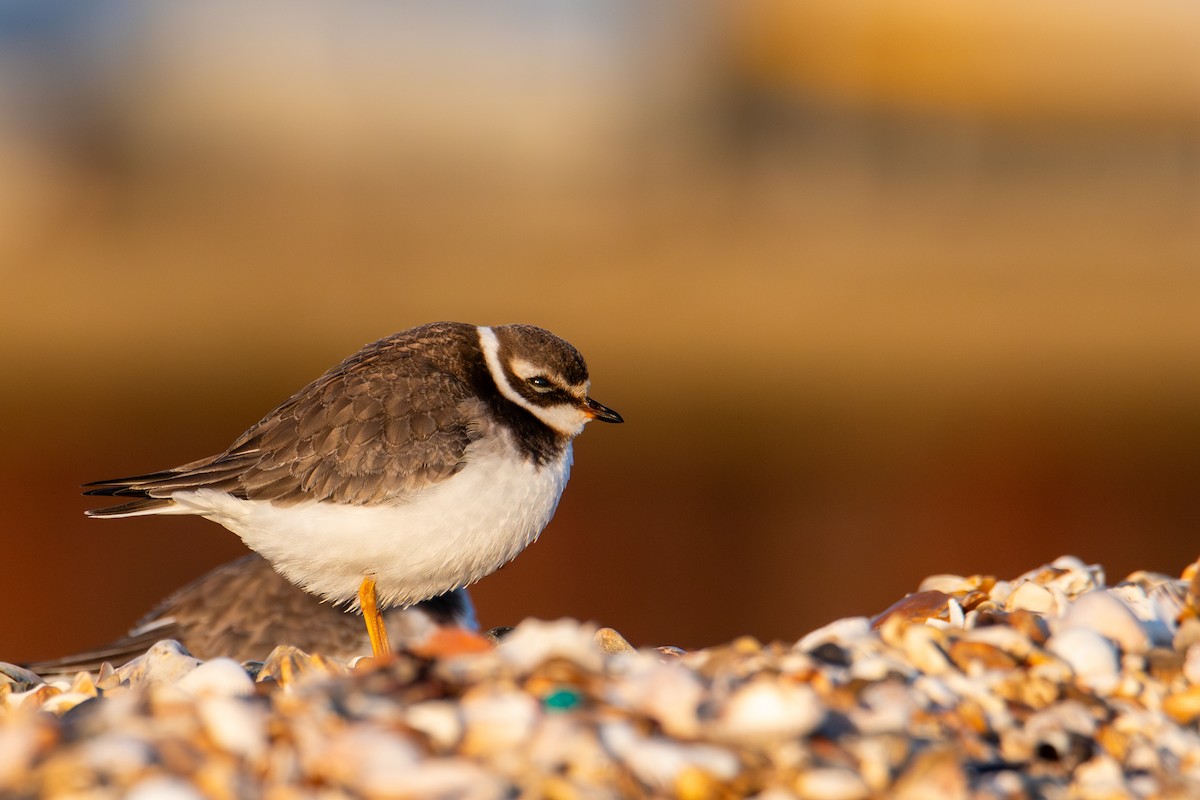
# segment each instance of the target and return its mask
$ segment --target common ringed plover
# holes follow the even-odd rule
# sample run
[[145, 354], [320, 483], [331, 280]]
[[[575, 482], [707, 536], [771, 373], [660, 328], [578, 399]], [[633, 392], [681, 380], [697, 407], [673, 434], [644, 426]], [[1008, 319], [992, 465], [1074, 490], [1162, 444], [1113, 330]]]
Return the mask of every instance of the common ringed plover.
[[182, 513], [202, 516], [231, 530], [294, 584], [335, 604], [358, 600], [375, 656], [391, 651], [379, 608], [407, 606], [472, 583], [498, 569], [535, 540], [552, 517], [570, 473], [573, 439], [590, 420], [621, 423], [622, 416], [588, 397], [589, 379], [585, 361], [573, 346], [544, 329], [528, 325], [479, 326], [441, 321], [403, 331], [368, 345], [292, 396], [242, 435], [223, 453], [160, 472], [87, 484], [85, 494], [134, 499], [116, 506], [86, 512], [96, 518]]
[[[284, 579], [259, 554], [251, 553], [219, 566], [171, 594], [138, 622], [126, 635], [97, 649], [25, 665], [41, 677], [98, 670], [105, 661], [118, 666], [140, 656], [161, 639], [177, 639], [192, 655], [203, 660], [224, 656], [239, 661], [262, 661], [278, 644], [348, 662], [370, 645], [361, 620], [347, 609], [322, 602]], [[408, 647], [420, 645], [439, 629], [479, 630], [467, 588], [461, 588], [406, 608], [394, 607], [382, 612], [389, 638]]]

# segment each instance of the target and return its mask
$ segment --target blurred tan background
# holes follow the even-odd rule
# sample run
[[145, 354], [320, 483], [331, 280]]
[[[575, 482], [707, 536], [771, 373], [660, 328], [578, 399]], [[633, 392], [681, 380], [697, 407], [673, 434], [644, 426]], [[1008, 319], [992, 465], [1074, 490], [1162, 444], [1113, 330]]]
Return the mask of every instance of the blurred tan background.
[[278, 402], [367, 341], [432, 319], [538, 323], [568, 338], [588, 356], [595, 397], [627, 416], [624, 427], [592, 426], [576, 444], [576, 470], [556, 518], [537, 545], [474, 590], [484, 626], [569, 614], [615, 626], [637, 644], [710, 645], [743, 633], [790, 640], [837, 616], [877, 612], [933, 572], [1017, 574], [1066, 552], [1105, 564], [1111, 580], [1139, 568], [1178, 574], [1200, 547], [1200, 10], [1188, 2], [860, 0], [413, 2], [17, 0], [0, 4], [0, 406], [3, 490], [0, 661], [54, 656], [109, 640], [178, 585], [243, 551], [235, 536], [201, 519], [85, 521], [79, 483], [176, 465], [218, 451]]

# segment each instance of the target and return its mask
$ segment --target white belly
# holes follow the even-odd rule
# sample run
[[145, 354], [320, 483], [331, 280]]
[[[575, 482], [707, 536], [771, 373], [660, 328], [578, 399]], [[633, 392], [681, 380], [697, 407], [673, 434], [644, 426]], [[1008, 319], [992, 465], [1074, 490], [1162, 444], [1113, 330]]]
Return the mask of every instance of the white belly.
[[552, 516], [569, 475], [572, 454], [569, 442], [558, 461], [538, 467], [506, 449], [478, 454], [458, 474], [405, 502], [375, 508], [310, 502], [277, 507], [268, 501], [239, 500], [221, 492], [202, 490], [174, 494], [173, 499], [182, 506], [230, 529], [292, 582], [333, 602], [353, 600], [364, 576], [375, 576], [380, 603], [406, 605], [479, 580], [509, 561], [537, 538]]

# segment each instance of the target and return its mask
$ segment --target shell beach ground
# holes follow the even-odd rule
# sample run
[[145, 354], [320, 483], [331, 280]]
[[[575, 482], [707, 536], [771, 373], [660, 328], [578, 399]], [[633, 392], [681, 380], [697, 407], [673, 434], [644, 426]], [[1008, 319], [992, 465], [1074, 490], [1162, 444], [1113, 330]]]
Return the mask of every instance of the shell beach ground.
[[15, 665], [0, 664], [0, 794], [6, 797], [463, 797], [664, 797], [857, 798], [1188, 797], [1200, 794], [1200, 578], [1195, 564], [1176, 577], [1140, 571], [1110, 585], [1101, 567], [1064, 557], [1012, 579], [936, 575], [874, 618], [841, 618], [792, 642], [761, 643], [749, 637], [690, 653], [670, 646], [636, 649], [614, 630], [571, 620], [526, 621], [493, 642], [461, 631], [445, 632], [390, 658], [346, 663], [282, 644], [262, 663], [194, 658], [176, 642], [164, 640], [130, 663], [69, 676], [41, 676]]

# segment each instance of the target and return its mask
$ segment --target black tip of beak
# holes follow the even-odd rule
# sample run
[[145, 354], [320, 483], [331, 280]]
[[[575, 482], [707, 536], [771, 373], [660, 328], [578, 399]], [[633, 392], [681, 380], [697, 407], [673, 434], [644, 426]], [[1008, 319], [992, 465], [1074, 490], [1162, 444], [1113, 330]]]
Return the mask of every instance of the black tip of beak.
[[624, 421], [621, 415], [615, 411], [601, 404], [588, 397], [584, 406], [592, 419], [612, 423], [621, 423]]

